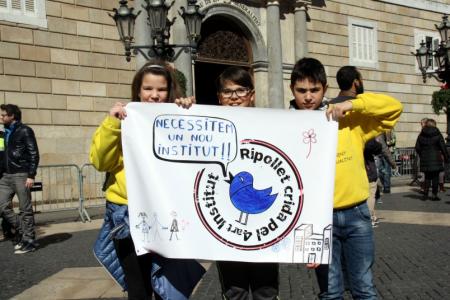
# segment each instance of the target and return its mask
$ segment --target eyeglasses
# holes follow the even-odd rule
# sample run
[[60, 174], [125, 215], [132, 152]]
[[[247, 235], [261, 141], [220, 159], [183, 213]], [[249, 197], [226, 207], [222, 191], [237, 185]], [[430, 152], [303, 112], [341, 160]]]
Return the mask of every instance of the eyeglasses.
[[237, 97], [245, 97], [253, 90], [251, 90], [247, 88], [239, 88], [235, 90], [226, 89], [222, 90], [221, 93], [222, 97], [227, 98], [231, 98], [233, 94], [234, 93], [235, 93]]

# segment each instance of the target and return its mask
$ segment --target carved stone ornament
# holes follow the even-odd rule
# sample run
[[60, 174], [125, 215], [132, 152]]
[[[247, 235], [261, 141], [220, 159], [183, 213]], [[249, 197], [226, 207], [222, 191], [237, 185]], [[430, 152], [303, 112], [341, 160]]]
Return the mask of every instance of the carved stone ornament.
[[198, 47], [198, 59], [209, 59], [225, 61], [232, 61], [237, 62], [250, 63], [249, 50], [248, 41], [243, 37], [231, 31], [220, 30], [211, 34], [201, 41]]

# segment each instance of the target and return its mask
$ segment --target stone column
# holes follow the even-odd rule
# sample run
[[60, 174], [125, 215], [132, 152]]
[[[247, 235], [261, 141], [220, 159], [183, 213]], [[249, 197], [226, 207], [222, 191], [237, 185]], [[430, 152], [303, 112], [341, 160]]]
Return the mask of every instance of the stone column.
[[[187, 36], [187, 31], [184, 22], [183, 17], [179, 16], [178, 12], [181, 6], [187, 7], [187, 0], [177, 0], [174, 4], [170, 12], [174, 15], [171, 17], [177, 17], [171, 31], [172, 35], [172, 39], [174, 44], [189, 44]], [[184, 74], [186, 78], [186, 93], [188, 97], [194, 94], [193, 79], [192, 62], [190, 53], [183, 50], [178, 57], [174, 62], [176, 68]], [[174, 49], [177, 51], [180, 49]]]
[[[135, 35], [134, 33], [135, 41], [135, 45], [151, 45], [151, 31], [147, 21], [148, 15], [146, 11], [143, 7], [145, 7], [145, 0], [135, 0], [134, 3], [135, 12], [141, 11], [140, 15], [137, 18], [135, 22]], [[137, 70], [141, 68], [146, 62], [146, 59], [140, 54], [136, 54], [136, 66]]]
[[282, 57], [281, 35], [280, 20], [280, 12], [279, 1], [273, 1], [269, 0], [267, 3], [267, 32], [268, 58], [269, 64], [268, 69], [269, 101], [270, 108], [284, 108], [284, 97], [283, 80]]
[[297, 61], [302, 58], [308, 55], [308, 51], [307, 28], [307, 4], [303, 1], [297, 0], [295, 10], [295, 19], [294, 23], [295, 29], [294, 28], [295, 42], [295, 60]]

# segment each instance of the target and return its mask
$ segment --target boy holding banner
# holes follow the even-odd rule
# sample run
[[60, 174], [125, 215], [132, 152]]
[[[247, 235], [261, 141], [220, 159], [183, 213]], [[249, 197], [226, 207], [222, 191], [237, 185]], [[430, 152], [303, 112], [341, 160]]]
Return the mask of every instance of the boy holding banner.
[[[254, 300], [271, 300], [278, 299], [278, 263], [257, 263], [226, 261], [217, 261], [217, 267], [222, 288], [222, 292], [224, 299], [234, 300], [235, 299], [248, 299], [250, 289]], [[224, 106], [229, 106], [254, 107], [255, 94], [253, 82], [251, 75], [245, 69], [234, 67], [229, 67], [223, 71], [216, 81], [217, 93], [219, 99], [219, 103]]]
[[[365, 143], [369, 140], [382, 133], [393, 128], [399, 118], [403, 108], [399, 101], [386, 95], [363, 93], [350, 100], [335, 104], [329, 104], [326, 113], [327, 118], [339, 121], [338, 142], [336, 165], [333, 219], [333, 234], [332, 261], [330, 265], [323, 265], [315, 269], [320, 289], [319, 299], [342, 299], [344, 294], [343, 264], [348, 275], [349, 285], [353, 299], [376, 299], [377, 295], [371, 269], [374, 262], [374, 243], [370, 212], [367, 205], [369, 186], [365, 169], [363, 152]], [[293, 94], [296, 109], [316, 110], [320, 109], [327, 87], [326, 72], [321, 62], [313, 58], [303, 58], [297, 62], [291, 74], [291, 90]], [[356, 79], [353, 84], [358, 84]]]

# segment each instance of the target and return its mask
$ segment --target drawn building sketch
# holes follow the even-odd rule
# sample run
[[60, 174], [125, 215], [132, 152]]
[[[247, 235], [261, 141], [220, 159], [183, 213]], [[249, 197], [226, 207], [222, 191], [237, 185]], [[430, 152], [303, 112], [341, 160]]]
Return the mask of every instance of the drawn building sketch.
[[324, 228], [323, 233], [313, 233], [313, 224], [302, 224], [295, 229], [294, 236], [293, 262], [302, 261], [306, 263], [314, 263], [329, 264], [331, 260], [332, 230], [332, 224], [328, 225]]

